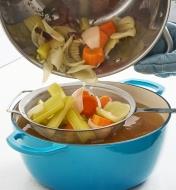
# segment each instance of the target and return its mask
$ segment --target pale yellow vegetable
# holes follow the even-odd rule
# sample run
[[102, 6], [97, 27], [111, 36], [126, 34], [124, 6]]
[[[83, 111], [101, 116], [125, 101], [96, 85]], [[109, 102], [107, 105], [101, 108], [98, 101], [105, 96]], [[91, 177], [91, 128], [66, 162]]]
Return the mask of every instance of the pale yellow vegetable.
[[43, 82], [46, 82], [47, 81], [49, 77], [52, 72], [53, 68], [53, 65], [49, 63], [46, 61], [43, 63]]
[[42, 20], [44, 26], [47, 33], [51, 35], [54, 39], [60, 42], [64, 42], [65, 40], [63, 36], [58, 32], [53, 29], [45, 20]]
[[109, 102], [104, 108], [104, 110], [105, 110], [112, 113], [113, 115], [119, 118], [119, 120], [121, 120], [125, 118], [128, 114], [130, 111], [130, 105], [128, 104], [117, 101], [111, 101], [113, 102]]
[[70, 45], [71, 45], [73, 40], [73, 36], [70, 36], [70, 37], [66, 42], [63, 47], [63, 52], [69, 49]]
[[82, 31], [87, 30], [89, 27], [90, 29], [90, 26], [88, 18], [84, 17], [80, 19], [80, 27]]
[[33, 115], [32, 120], [37, 123], [41, 123], [45, 120], [49, 118], [60, 110], [64, 107], [64, 102], [61, 100], [60, 95], [56, 95], [50, 98], [45, 102], [44, 103], [44, 107], [43, 111], [38, 114]]
[[56, 129], [57, 128], [58, 128], [63, 121], [66, 116], [67, 113], [73, 105], [74, 102], [73, 97], [66, 97], [64, 100], [64, 108], [54, 115], [47, 125], [47, 127]]
[[[69, 123], [70, 123], [74, 130], [86, 130], [90, 129], [90, 128], [87, 123], [81, 116], [78, 112], [72, 109], [67, 113], [67, 119]], [[92, 131], [84, 131], [82, 132], [77, 132], [77, 134], [79, 137], [82, 143], [85, 143], [90, 140], [94, 140], [96, 137], [94, 132]]]
[[37, 50], [38, 55], [39, 55], [41, 60], [46, 60], [47, 59], [51, 48], [49, 42], [42, 44]]
[[80, 60], [82, 61], [74, 62], [70, 62], [72, 63], [67, 62], [64, 64], [70, 67], [75, 67], [85, 64], [85, 60]]
[[118, 40], [128, 37], [135, 37], [136, 35], [136, 29], [134, 28], [131, 29], [126, 31], [127, 32], [121, 32], [120, 34], [120, 32], [112, 34], [111, 37], [111, 39], [115, 39]]
[[82, 70], [78, 72], [72, 74], [73, 76], [74, 77], [84, 82], [91, 83], [92, 83], [92, 84], [97, 82], [98, 80], [95, 72], [91, 69], [84, 69], [86, 70]]
[[83, 70], [95, 68], [93, 66], [89, 65], [79, 65], [76, 67], [72, 67], [66, 72], [69, 74], [71, 74], [79, 72]]
[[81, 61], [82, 57], [81, 59], [80, 52], [80, 46], [82, 43], [78, 40], [73, 40], [73, 41], [69, 49], [69, 52], [72, 58], [76, 61]]
[[55, 30], [61, 34], [66, 38], [67, 38], [69, 33], [73, 33], [76, 32], [74, 29], [68, 26], [56, 26], [52, 28], [56, 29]]
[[63, 60], [64, 56], [62, 48], [59, 46], [57, 48], [53, 48], [49, 51], [47, 59], [47, 62], [51, 64], [56, 67], [56, 70], [59, 71], [62, 64], [63, 64]]
[[114, 50], [114, 48], [119, 42], [119, 40], [117, 39], [109, 39], [109, 40], [104, 49], [105, 54], [106, 56], [110, 53], [113, 48]]
[[43, 25], [41, 17], [37, 15], [32, 15], [34, 16], [31, 16], [25, 19], [24, 22], [25, 26], [32, 32], [32, 31], [34, 27], [35, 25], [36, 27], [36, 25], [42, 29], [44, 29], [44, 25]]
[[56, 83], [54, 83], [48, 87], [48, 92], [49, 92], [51, 96], [59, 95], [62, 97], [60, 98], [65, 98], [66, 97], [65, 93], [60, 85]]
[[35, 25], [31, 33], [31, 39], [34, 45], [38, 48], [39, 47], [38, 40], [40, 36], [40, 34], [36, 33], [35, 29], [39, 26], [37, 25]]
[[118, 20], [117, 22], [116, 20], [116, 24], [119, 32], [124, 32], [131, 29], [135, 28], [135, 22], [134, 18], [130, 17], [131, 16], [127, 16], [123, 18]]
[[63, 46], [65, 42], [60, 42], [54, 39], [53, 39], [49, 42], [50, 44], [51, 49], [57, 49], [59, 47]]
[[110, 120], [115, 123], [119, 121], [120, 121], [118, 117], [114, 116], [112, 113], [105, 110], [101, 108], [97, 107], [96, 111], [97, 113], [97, 115], [101, 116]]
[[39, 103], [39, 104], [35, 106], [31, 109], [28, 111], [27, 116], [30, 118], [34, 117], [33, 116], [33, 115], [40, 114], [44, 109], [44, 103]]

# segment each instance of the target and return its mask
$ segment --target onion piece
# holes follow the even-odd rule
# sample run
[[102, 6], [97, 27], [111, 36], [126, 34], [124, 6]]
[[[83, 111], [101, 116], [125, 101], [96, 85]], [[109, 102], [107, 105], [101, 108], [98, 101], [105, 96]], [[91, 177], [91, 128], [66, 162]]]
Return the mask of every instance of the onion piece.
[[53, 27], [54, 30], [58, 32], [66, 38], [67, 38], [69, 33], [77, 33], [75, 32], [77, 31], [72, 28], [68, 26], [57, 26]]
[[51, 49], [48, 56], [47, 62], [49, 62], [49, 64], [50, 64], [56, 67], [56, 68], [58, 72], [63, 62], [63, 51], [61, 47], [56, 48], [58, 49]]
[[76, 90], [72, 95], [72, 97], [73, 97], [75, 102], [74, 106], [79, 113], [81, 113], [83, 110], [83, 97], [82, 99], [83, 95], [83, 90], [85, 89], [82, 88], [80, 88]]
[[43, 67], [43, 82], [46, 82], [48, 79], [53, 69], [53, 65], [47, 62], [44, 62]]
[[99, 48], [100, 46], [100, 30], [98, 26], [93, 26], [95, 27], [92, 27], [88, 29], [84, 32], [82, 34], [82, 38], [85, 43], [88, 47], [92, 49]]
[[86, 70], [82, 70], [78, 72], [72, 74], [72, 76], [84, 82], [94, 84], [92, 83], [96, 83], [98, 80], [95, 72], [91, 69], [84, 69]]
[[69, 63], [68, 62], [64, 64], [70, 67], [76, 67], [84, 64], [85, 62], [83, 59], [82, 61]]
[[36, 33], [35, 29], [39, 26], [37, 25], [35, 25], [31, 33], [31, 39], [34, 45], [38, 48], [39, 46], [38, 41], [40, 34]]
[[53, 29], [45, 20], [42, 20], [44, 26], [47, 33], [51, 35], [49, 36], [51, 36], [56, 40], [60, 42], [64, 42], [65, 40], [63, 36], [58, 32]]
[[95, 68], [93, 66], [87, 65], [78, 65], [77, 67], [73, 67], [68, 70], [67, 72], [68, 74], [72, 74], [83, 70]]
[[98, 96], [95, 96], [95, 97], [97, 101], [98, 107], [102, 108], [100, 100]]
[[135, 124], [136, 124], [136, 123], [140, 118], [134, 115], [134, 116], [129, 117], [125, 122], [124, 126], [126, 127], [130, 127]]

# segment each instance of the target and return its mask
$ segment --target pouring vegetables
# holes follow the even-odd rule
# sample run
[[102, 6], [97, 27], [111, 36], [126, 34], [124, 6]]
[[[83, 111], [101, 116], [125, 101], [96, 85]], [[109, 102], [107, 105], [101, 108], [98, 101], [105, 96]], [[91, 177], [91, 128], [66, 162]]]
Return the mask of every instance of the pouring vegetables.
[[119, 18], [115, 18], [112, 20], [102, 24], [95, 26], [90, 24], [89, 20], [86, 18], [80, 18], [80, 20], [76, 20], [74, 24], [66, 23], [65, 25], [61, 25], [53, 24], [50, 20], [42, 19], [42, 17], [34, 15], [28, 18], [24, 21], [25, 25], [31, 32], [32, 43], [36, 46], [36, 55], [39, 62], [43, 64], [44, 76], [44, 81], [47, 79], [52, 70], [58, 71], [87, 82], [92, 83], [98, 81], [95, 73], [95, 69], [101, 65], [107, 59], [109, 54], [114, 47], [119, 43], [121, 39], [129, 37], [135, 37], [136, 33], [135, 22], [133, 18], [128, 16], [121, 19]]

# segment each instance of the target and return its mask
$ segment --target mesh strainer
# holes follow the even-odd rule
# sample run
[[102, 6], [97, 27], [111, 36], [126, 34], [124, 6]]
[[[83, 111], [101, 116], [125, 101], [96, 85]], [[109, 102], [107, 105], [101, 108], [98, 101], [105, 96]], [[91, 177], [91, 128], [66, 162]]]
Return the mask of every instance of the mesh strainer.
[[[37, 104], [39, 100], [43, 100], [43, 101], [47, 100], [50, 96], [47, 90], [47, 87], [32, 91], [21, 99], [19, 103], [19, 111], [11, 111], [20, 114], [24, 118], [27, 120], [31, 127], [41, 135], [53, 141], [67, 143], [88, 143], [91, 141], [100, 141], [104, 139], [111, 134], [120, 127], [122, 127], [127, 118], [128, 118], [135, 112], [136, 108], [136, 104], [132, 96], [125, 91], [119, 88], [110, 85], [99, 83], [98, 83], [94, 85], [88, 85], [87, 83], [86, 88], [88, 89], [93, 93], [98, 96], [106, 95], [111, 96], [113, 100], [117, 100], [126, 103], [130, 105], [130, 110], [126, 118], [115, 124], [100, 128], [96, 129], [82, 130], [76, 130], [58, 129], [60, 128], [56, 129], [49, 128], [43, 125], [33, 122], [27, 115], [28, 111]], [[62, 85], [62, 86], [64, 90], [67, 95], [71, 95], [74, 91], [83, 86], [82, 85], [81, 83], [70, 83], [72, 84], [68, 84]]]

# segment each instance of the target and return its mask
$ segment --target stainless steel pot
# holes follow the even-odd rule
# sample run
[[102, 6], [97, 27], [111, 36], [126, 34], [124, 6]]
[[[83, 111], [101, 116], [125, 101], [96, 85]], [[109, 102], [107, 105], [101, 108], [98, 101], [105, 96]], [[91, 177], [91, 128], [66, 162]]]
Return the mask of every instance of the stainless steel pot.
[[[118, 72], [134, 64], [143, 58], [152, 48], [156, 43], [162, 34], [164, 34], [168, 47], [168, 52], [172, 50], [173, 44], [167, 29], [165, 27], [169, 13], [171, 0], [135, 0], [131, 1], [117, 0], [69, 0], [21, 0], [0, 0], [0, 17], [4, 28], [9, 38], [16, 48], [32, 63], [41, 68], [43, 67], [35, 58], [35, 54], [36, 50], [31, 40], [30, 33], [24, 25], [23, 20], [29, 16], [45, 10], [45, 12], [51, 12], [58, 7], [62, 8], [63, 1], [73, 16], [78, 18], [84, 16], [94, 20], [98, 19], [101, 23], [101, 18], [105, 20], [115, 15], [122, 16], [131, 16], [135, 18], [137, 30], [137, 36], [133, 39], [127, 39], [120, 43], [112, 52], [109, 59], [96, 70], [98, 77], [104, 77]], [[62, 73], [53, 70], [53, 74], [69, 77]], [[120, 9], [116, 9], [119, 7], [120, 5]]]

